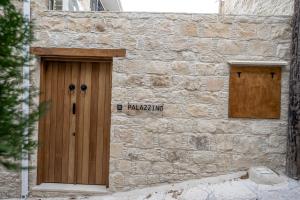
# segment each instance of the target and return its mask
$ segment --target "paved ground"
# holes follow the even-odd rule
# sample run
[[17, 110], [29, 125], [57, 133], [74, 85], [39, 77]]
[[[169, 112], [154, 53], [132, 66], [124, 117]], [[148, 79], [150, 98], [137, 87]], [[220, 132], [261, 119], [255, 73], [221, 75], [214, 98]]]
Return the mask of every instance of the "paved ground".
[[200, 184], [197, 186], [189, 188], [180, 188], [174, 187], [173, 189], [163, 190], [161, 191], [158, 187], [157, 191], [151, 192], [140, 192], [138, 191], [120, 194], [116, 194], [111, 196], [99, 197], [94, 197], [90, 199], [97, 200], [95, 199], [102, 200], [161, 200], [300, 200], [300, 183], [293, 180], [288, 179], [285, 183], [272, 186], [258, 185], [250, 180], [239, 180], [227, 181], [223, 183], [213, 184]]
[[[253, 182], [249, 179], [237, 179], [237, 174], [228, 175], [212, 178], [198, 180], [194, 180], [176, 184], [172, 184], [146, 188], [127, 192], [117, 193], [105, 196], [83, 197], [79, 197], [76, 199], [101, 200], [300, 200], [300, 182], [284, 177], [285, 181], [282, 183], [271, 186], [265, 185], [260, 185]], [[65, 199], [69, 199], [67, 198], [54, 198], [51, 200]]]

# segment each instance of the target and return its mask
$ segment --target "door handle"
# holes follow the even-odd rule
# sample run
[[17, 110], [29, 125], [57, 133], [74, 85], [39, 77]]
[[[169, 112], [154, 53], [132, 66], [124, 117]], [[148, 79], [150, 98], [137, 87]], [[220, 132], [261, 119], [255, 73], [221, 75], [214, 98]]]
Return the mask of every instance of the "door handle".
[[87, 85], [86, 84], [82, 84], [81, 87], [81, 91], [86, 92], [87, 88]]
[[75, 114], [76, 112], [76, 103], [73, 103], [72, 109], [72, 113]]
[[69, 87], [69, 91], [71, 92], [75, 90], [75, 85], [74, 84], [70, 84]]

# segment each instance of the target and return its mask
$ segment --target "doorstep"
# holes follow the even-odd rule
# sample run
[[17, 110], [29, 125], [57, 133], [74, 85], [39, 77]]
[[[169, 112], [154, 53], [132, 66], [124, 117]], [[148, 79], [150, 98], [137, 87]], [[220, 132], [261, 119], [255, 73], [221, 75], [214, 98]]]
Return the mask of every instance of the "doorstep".
[[48, 183], [42, 183], [42, 184], [34, 186], [32, 189], [33, 191], [52, 192], [69, 192], [84, 193], [103, 194], [107, 194], [111, 193], [107, 190], [106, 186], [98, 185], [90, 185], [72, 184], [66, 184]]

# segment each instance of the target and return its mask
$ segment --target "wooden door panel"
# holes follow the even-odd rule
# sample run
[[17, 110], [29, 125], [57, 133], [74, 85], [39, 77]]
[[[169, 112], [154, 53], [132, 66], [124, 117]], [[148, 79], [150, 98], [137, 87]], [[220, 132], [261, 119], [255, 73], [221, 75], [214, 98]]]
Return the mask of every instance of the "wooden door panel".
[[52, 74], [51, 79], [49, 77], [49, 81], [51, 81], [51, 88], [50, 107], [49, 111], [48, 111], [51, 116], [50, 126], [49, 141], [49, 169], [48, 173], [47, 182], [54, 182], [54, 177], [55, 171], [54, 173], [55, 167], [55, 146], [56, 126], [57, 122], [56, 117], [57, 117], [56, 113], [57, 109], [57, 89], [58, 67], [57, 62], [53, 62], [51, 66], [52, 70]]
[[81, 84], [85, 82], [85, 74], [86, 72], [85, 67], [85, 63], [81, 63], [80, 66], [80, 71], [79, 78], [78, 76], [79, 82], [78, 87], [76, 91], [77, 93], [77, 104], [76, 102], [77, 113], [76, 118], [77, 116], [76, 123], [76, 144], [75, 149], [76, 153], [75, 164], [75, 169], [76, 183], [81, 183], [82, 181], [82, 167], [83, 153], [82, 155], [83, 149], [83, 143], [84, 123], [84, 115], [81, 113], [84, 113], [83, 108], [84, 110], [84, 98], [80, 97], [85, 94], [81, 93], [80, 88]]
[[[45, 158], [45, 153], [46, 153], [43, 147], [45, 144], [45, 135], [46, 135], [45, 131], [46, 117], [44, 116], [42, 116], [39, 122], [39, 129], [41, 130], [38, 139], [38, 143], [40, 144], [38, 147], [38, 166], [43, 166], [43, 161]], [[43, 101], [45, 101], [46, 97], [46, 89], [45, 72], [45, 68], [47, 68], [46, 64], [43, 62], [41, 63], [40, 72], [40, 99]], [[44, 173], [45, 169], [41, 167], [40, 167], [38, 168], [37, 169], [37, 184], [39, 184], [43, 181], [44, 177]]]
[[111, 63], [107, 62], [105, 64], [106, 68], [105, 81], [105, 92], [104, 117], [105, 115], [104, 121], [103, 146], [103, 155], [102, 164], [103, 168], [102, 177], [103, 182], [107, 184], [108, 186], [109, 176], [109, 152], [110, 134], [111, 114], [111, 103], [112, 77], [112, 68]]
[[82, 184], [88, 184], [89, 172], [89, 160], [90, 132], [90, 119], [94, 117], [95, 116], [91, 116], [91, 99], [96, 97], [94, 93], [93, 95], [91, 90], [92, 86], [92, 84], [91, 80], [92, 74], [92, 63], [86, 63], [85, 70], [86, 70], [85, 77], [85, 81], [83, 84], [87, 86], [87, 88], [85, 92], [81, 91], [83, 94], [82, 98], [84, 98], [84, 110], [83, 108], [84, 122], [83, 142], [83, 146], [82, 157], [83, 157], [82, 164], [83, 164], [82, 171]]
[[[69, 147], [68, 154], [69, 152], [68, 171], [68, 183], [76, 183], [75, 168], [76, 168], [75, 164], [76, 148], [76, 131], [77, 117], [76, 112], [78, 112], [78, 107], [76, 99], [77, 92], [79, 87], [79, 79], [80, 67], [80, 63], [76, 62], [73, 62], [69, 65], [71, 65], [72, 72], [71, 77], [71, 84], [74, 84], [75, 88], [74, 92], [71, 93], [71, 100], [70, 104], [71, 104], [72, 113], [70, 117], [69, 132], [71, 136], [69, 142]], [[73, 103], [75, 106], [75, 114], [73, 114]]]
[[97, 82], [99, 90], [98, 89], [98, 94], [97, 105], [98, 105], [97, 112], [97, 121], [98, 121], [96, 129], [96, 144], [95, 148], [96, 148], [95, 152], [96, 159], [97, 157], [95, 164], [95, 180], [96, 184], [103, 184], [102, 176], [103, 168], [102, 162], [103, 158], [103, 148], [102, 148], [104, 143], [103, 139], [104, 131], [104, 118], [105, 118], [104, 114], [105, 94], [105, 90], [102, 88], [105, 88], [105, 73], [106, 69], [104, 65], [102, 63], [100, 67], [98, 74], [99, 78]]
[[[91, 89], [91, 93], [93, 96], [93, 98], [91, 98], [90, 111], [91, 109], [90, 126], [90, 131], [89, 142], [90, 140], [89, 149], [89, 154], [88, 167], [89, 165], [88, 182], [90, 184], [94, 184], [96, 183], [96, 167], [97, 137], [97, 126], [98, 122], [101, 123], [98, 120], [98, 114], [97, 116], [98, 108], [98, 100], [100, 91], [98, 81], [99, 83], [99, 73], [101, 69], [98, 69], [98, 63], [92, 63]], [[102, 170], [102, 166], [100, 166], [97, 170]], [[102, 159], [100, 156], [97, 160]], [[101, 149], [103, 148], [98, 148]]]
[[106, 102], [106, 95], [111, 92], [106, 92], [106, 87], [108, 79], [106, 77], [108, 73], [108, 65], [105, 63], [85, 63], [81, 65], [80, 85], [86, 84], [87, 88], [86, 92], [81, 91], [78, 96], [79, 106], [78, 138], [77, 147], [77, 168], [76, 172], [77, 176], [77, 183], [84, 184], [104, 184], [106, 183], [103, 172], [104, 171], [104, 167], [108, 162], [102, 162], [106, 157], [102, 155], [106, 152], [104, 151], [105, 125], [105, 107], [110, 105], [110, 100]]
[[71, 138], [72, 137], [74, 137], [70, 131], [70, 121], [72, 113], [71, 93], [68, 88], [72, 82], [72, 67], [70, 63], [66, 63], [65, 69], [64, 90], [63, 98], [64, 96], [63, 110], [63, 114], [64, 118], [63, 121], [62, 142], [62, 153], [63, 151], [62, 158], [62, 167], [61, 182], [66, 183], [68, 183], [69, 159], [69, 146]]
[[63, 134], [64, 120], [69, 116], [69, 112], [64, 113], [64, 103], [65, 95], [66, 93], [66, 98], [69, 98], [68, 92], [65, 93], [65, 91], [68, 91], [68, 86], [65, 86], [66, 64], [65, 62], [60, 62], [56, 64], [58, 65], [57, 89], [56, 116], [57, 123], [56, 121], [56, 127], [54, 135], [55, 133], [55, 148], [54, 173], [54, 182], [58, 183], [62, 182], [62, 162], [63, 154], [65, 154], [68, 152], [63, 152]]
[[90, 122], [90, 114], [91, 94], [92, 96], [91, 87], [91, 81], [92, 67], [91, 63], [82, 63], [81, 66], [80, 85], [79, 87], [86, 85], [87, 87], [86, 91], [82, 91], [80, 87], [79, 89], [79, 93], [80, 103], [79, 112], [78, 114], [80, 115], [79, 119], [79, 123], [80, 125], [78, 135], [79, 133], [78, 148], [78, 153], [77, 165], [79, 166], [77, 172], [77, 183], [82, 184], [88, 184], [88, 165], [89, 156]]
[[43, 154], [42, 159], [39, 163], [41, 163], [37, 168], [42, 171], [38, 178], [39, 182], [60, 183], [68, 183], [69, 167], [74, 166], [74, 162], [72, 165], [69, 164], [69, 155], [69, 142], [72, 138], [70, 133], [71, 109], [71, 95], [69, 92], [68, 87], [72, 77], [72, 66], [64, 62], [45, 62], [45, 66], [43, 79], [45, 86], [45, 98], [40, 99], [47, 102], [49, 108], [45, 116], [45, 122], [44, 127], [39, 127], [40, 135], [44, 135], [43, 141], [39, 142], [42, 150], [38, 154]]
[[[49, 175], [50, 155], [50, 142], [51, 122], [51, 112], [47, 112], [45, 116], [45, 125], [44, 129], [40, 130], [40, 132], [44, 133], [44, 139], [41, 143], [40, 141], [40, 145], [43, 149], [44, 157], [43, 155], [44, 160], [41, 162], [45, 163], [41, 166], [43, 172], [42, 174], [44, 181], [48, 181], [49, 179]], [[52, 67], [52, 63], [45, 63], [45, 70], [43, 70], [45, 75], [45, 100], [47, 104], [48, 110], [51, 106], [51, 102], [52, 96], [51, 98], [52, 86], [52, 80], [51, 82], [53, 69]]]

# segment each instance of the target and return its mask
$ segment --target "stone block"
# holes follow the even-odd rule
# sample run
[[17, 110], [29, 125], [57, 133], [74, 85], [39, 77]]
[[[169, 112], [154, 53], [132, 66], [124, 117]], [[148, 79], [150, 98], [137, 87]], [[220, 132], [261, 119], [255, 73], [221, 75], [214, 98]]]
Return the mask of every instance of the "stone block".
[[144, 175], [133, 175], [126, 177], [126, 180], [127, 184], [134, 186], [137, 185], [146, 185], [147, 183], [147, 177]]
[[270, 26], [267, 24], [257, 24], [257, 35], [259, 39], [261, 39], [268, 40], [271, 36], [271, 26]]
[[151, 171], [152, 167], [152, 166], [151, 162], [147, 161], [139, 161], [137, 162], [136, 163], [136, 168], [135, 172], [138, 174], [143, 174], [143, 175], [147, 174]]
[[170, 120], [168, 124], [169, 127], [172, 132], [175, 133], [192, 132], [193, 130], [194, 121], [189, 119], [173, 119], [175, 120]]
[[195, 187], [185, 190], [182, 195], [181, 199], [184, 200], [205, 200], [209, 198], [211, 192], [212, 194], [212, 191], [208, 191], [211, 189], [207, 188], [203, 187], [204, 186], [198, 186], [200, 187]]
[[285, 178], [277, 174], [277, 173], [270, 169], [266, 167], [262, 167], [251, 167], [248, 172], [249, 176], [249, 179], [258, 184], [269, 185], [273, 185], [285, 182], [286, 180]]
[[154, 144], [153, 145], [154, 141], [153, 134], [151, 133], [140, 133], [140, 132], [136, 134], [136, 147], [141, 148], [152, 148]]
[[210, 80], [209, 78], [206, 82], [206, 90], [209, 91], [214, 92], [221, 91], [224, 87], [225, 84], [223, 79], [217, 78], [219, 79], [212, 78]]
[[152, 169], [153, 173], [158, 174], [162, 174], [173, 173], [174, 171], [174, 169], [171, 163], [165, 162], [156, 162], [154, 163], [153, 164]]
[[119, 127], [114, 127], [113, 130], [114, 135], [113, 136], [114, 141], [127, 143], [132, 144], [134, 143], [135, 139], [135, 131], [133, 129], [129, 129], [125, 126], [117, 126]]
[[200, 37], [211, 38], [228, 38], [232, 37], [232, 26], [231, 24], [219, 23], [203, 23], [200, 27], [199, 35]]
[[123, 154], [123, 150], [124, 148], [123, 144], [119, 143], [114, 143], [110, 144], [110, 156], [113, 158], [121, 158]]
[[122, 85], [127, 86], [134, 86], [138, 87], [139, 86], [143, 86], [145, 85], [145, 81], [144, 79], [145, 77], [141, 75], [128, 75], [127, 79], [125, 83], [125, 84]]
[[218, 74], [216, 74], [217, 70], [217, 66], [215, 64], [207, 63], [198, 63], [196, 64], [195, 65], [195, 72], [196, 74], [194, 75], [205, 76], [214, 76]]
[[75, 18], [68, 17], [67, 20], [67, 27], [68, 31], [79, 32], [85, 33], [90, 32], [93, 30], [93, 24], [89, 18], [79, 18], [73, 19]]
[[192, 105], [187, 105], [186, 112], [186, 113], [192, 117], [205, 117], [209, 115], [208, 111], [208, 107], [206, 105], [194, 104], [190, 104]]
[[216, 135], [216, 139], [217, 147], [218, 150], [224, 152], [228, 151], [232, 151], [233, 150], [234, 140], [234, 136], [232, 135], [221, 134], [219, 135], [220, 134]]
[[115, 163], [116, 166], [116, 170], [119, 172], [129, 172], [134, 171], [133, 169], [132, 162], [127, 160], [117, 160]]
[[110, 179], [109, 179], [111, 183], [109, 183], [113, 186], [117, 186], [119, 187], [124, 185], [124, 182], [125, 178], [123, 174], [118, 172], [110, 174]]
[[179, 61], [174, 61], [171, 66], [172, 66], [172, 71], [173, 69], [174, 74], [183, 75], [188, 75], [192, 74], [193, 71], [192, 66], [189, 62]]
[[159, 137], [159, 144], [161, 148], [170, 148], [177, 149], [184, 148], [185, 146], [184, 141], [185, 139], [183, 135], [177, 134], [170, 134], [172, 135], [166, 134], [160, 134]]
[[190, 147], [193, 149], [200, 151], [209, 151], [213, 149], [214, 147], [212, 146], [216, 143], [213, 140], [212, 136], [208, 134], [197, 134], [189, 136], [188, 142]]
[[209, 104], [212, 105], [220, 103], [222, 103], [222, 100], [215, 94], [210, 92], [194, 91], [190, 91], [186, 96], [186, 102], [189, 103]]
[[173, 163], [178, 161], [182, 158], [181, 157], [178, 152], [179, 151], [173, 150], [175, 151], [169, 151], [165, 152], [162, 156], [163, 157], [169, 162]]
[[196, 37], [198, 34], [198, 27], [196, 23], [190, 22], [186, 22], [188, 23], [182, 23], [180, 26], [180, 33], [184, 36]]
[[43, 18], [43, 20], [40, 20], [40, 22], [37, 27], [34, 28], [44, 30], [49, 30], [57, 32], [63, 32], [65, 30], [66, 26], [65, 19], [54, 18], [50, 18], [46, 17], [48, 18]]
[[164, 107], [163, 116], [168, 117], [180, 117], [184, 114], [183, 113], [181, 106], [177, 104], [164, 104]]
[[192, 77], [194, 78], [189, 78], [185, 81], [184, 85], [184, 89], [188, 90], [189, 91], [196, 91], [201, 89], [202, 84], [200, 79], [198, 78], [196, 78]]
[[[217, 52], [220, 52], [221, 54], [230, 55], [238, 55], [242, 54], [242, 55], [247, 53], [246, 48], [246, 43], [242, 41], [234, 40], [226, 40], [220, 39], [217, 44]], [[258, 47], [258, 44], [255, 46]]]
[[160, 176], [158, 175], [148, 175], [146, 176], [147, 178], [147, 183], [150, 184], [156, 184], [162, 182], [160, 180]]
[[191, 49], [196, 52], [200, 52], [204, 54], [210, 54], [213, 49], [214, 51], [215, 47], [215, 40], [212, 38], [197, 38], [197, 40], [192, 41], [190, 45], [189, 43], [189, 49]]
[[131, 103], [142, 101], [140, 102], [152, 102], [155, 97], [154, 92], [152, 89], [148, 89], [140, 87], [135, 87], [133, 88], [127, 88], [128, 96], [131, 97], [130, 100]]
[[269, 141], [268, 140], [269, 146], [268, 151], [271, 153], [282, 153], [282, 154], [286, 153], [287, 140], [286, 136], [270, 136]]
[[201, 163], [201, 165], [206, 164], [211, 164], [217, 161], [216, 158], [217, 160], [216, 152], [208, 151], [197, 152], [199, 151], [192, 153], [192, 158], [193, 162], [200, 165]]
[[218, 184], [212, 186], [212, 190], [215, 191], [214, 194], [215, 198], [219, 200], [256, 200], [258, 199], [257, 195], [245, 186], [237, 182], [233, 181], [231, 182], [229, 182]]
[[170, 64], [166, 62], [163, 62], [153, 61], [146, 64], [145, 62], [146, 72], [149, 74], [168, 74], [170, 70]]
[[290, 25], [288, 24], [281, 24], [280, 26], [276, 25], [273, 25], [271, 31], [271, 38], [274, 40], [279, 40], [277, 39], [284, 40], [291, 40], [291, 36], [292, 32], [291, 29], [292, 29]]
[[248, 51], [246, 53], [250, 54], [248, 55], [265, 56], [271, 56], [275, 54], [275, 48], [272, 43], [264, 41], [257, 41], [253, 40], [255, 41], [249, 41], [248, 46]]
[[170, 85], [170, 77], [168, 76], [153, 76], [150, 78], [151, 84], [154, 87], [169, 87]]
[[176, 173], [181, 174], [199, 174], [201, 173], [201, 169], [198, 165], [189, 163], [175, 162], [173, 165], [176, 171]]
[[186, 37], [174, 36], [175, 37], [169, 40], [171, 41], [168, 41], [167, 46], [168, 49], [172, 49], [174, 51], [187, 51], [191, 49], [191, 46], [189, 41]]
[[93, 42], [98, 44], [105, 45], [112, 45], [113, 41], [113, 37], [112, 39], [110, 35], [109, 37], [109, 34], [98, 34], [100, 35], [95, 35], [93, 38]]
[[237, 35], [240, 39], [244, 40], [256, 38], [257, 36], [257, 24], [245, 23], [238, 23], [237, 26]]
[[200, 119], [202, 120], [197, 120], [196, 124], [195, 122], [194, 130], [198, 131], [196, 132], [207, 133], [214, 133], [216, 131], [216, 127], [212, 120], [204, 120]]
[[283, 59], [286, 58], [290, 57], [291, 53], [291, 51], [290, 44], [279, 44], [277, 47], [276, 56]]
[[[168, 120], [163, 118], [146, 118], [148, 119], [143, 119], [144, 124], [143, 125], [143, 126], [147, 132], [158, 133], [165, 133], [167, 131], [168, 125]], [[165, 107], [164, 108], [165, 110]]]

